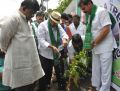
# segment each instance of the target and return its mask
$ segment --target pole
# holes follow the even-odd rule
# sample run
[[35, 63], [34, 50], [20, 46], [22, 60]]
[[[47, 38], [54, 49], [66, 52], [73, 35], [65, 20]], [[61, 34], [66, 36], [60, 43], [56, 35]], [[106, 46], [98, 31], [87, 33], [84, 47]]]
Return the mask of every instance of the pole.
[[47, 1], [47, 12], [48, 10], [48, 0]]

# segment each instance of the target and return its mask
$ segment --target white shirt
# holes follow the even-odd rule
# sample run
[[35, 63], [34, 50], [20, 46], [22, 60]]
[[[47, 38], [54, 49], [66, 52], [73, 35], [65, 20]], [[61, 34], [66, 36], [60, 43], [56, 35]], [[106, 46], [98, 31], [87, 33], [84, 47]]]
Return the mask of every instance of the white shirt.
[[68, 51], [68, 56], [70, 60], [73, 59], [75, 51], [73, 45], [72, 46], [72, 41], [71, 39], [67, 47]]
[[41, 66], [40, 59], [39, 61], [39, 56], [37, 50], [37, 49], [34, 38], [32, 31], [32, 30], [29, 25], [26, 19], [26, 17], [23, 13], [19, 11], [20, 12], [13, 12], [15, 13], [11, 15], [0, 20], [0, 25], [1, 29], [0, 36], [0, 48], [1, 50], [6, 52], [4, 63], [3, 76], [2, 81], [3, 79], [3, 85], [11, 87], [12, 89], [15, 88], [28, 85], [33, 83], [39, 79], [43, 76], [44, 76], [44, 72]]
[[[68, 51], [68, 56], [70, 60], [73, 59], [75, 52], [75, 50], [72, 43], [72, 38], [69, 42], [67, 47]], [[84, 42], [84, 37], [82, 35], [81, 37]]]
[[[49, 45], [51, 45], [51, 40], [50, 39], [48, 27], [48, 20], [47, 20], [43, 22], [38, 26], [37, 34], [39, 47], [38, 45], [39, 52], [40, 50], [39, 54], [46, 58], [51, 59], [53, 59], [53, 52], [51, 48], [48, 48]], [[68, 39], [68, 36], [64, 30], [61, 26], [62, 25], [58, 24], [59, 32], [60, 32], [60, 36], [62, 39], [66, 38], [64, 39]], [[57, 38], [57, 31], [53, 31], [55, 38]]]
[[[103, 27], [109, 25], [111, 25], [111, 21], [108, 13], [107, 10], [103, 9], [105, 8], [99, 7], [98, 7], [96, 12], [94, 20], [92, 22], [92, 27], [91, 31], [93, 36], [93, 40], [94, 39], [99, 35], [102, 30]], [[111, 51], [112, 51], [115, 44], [115, 42], [111, 29], [110, 31], [103, 41], [92, 50], [97, 54], [106, 52]]]
[[85, 35], [85, 27], [80, 21], [80, 23], [77, 29], [75, 27], [74, 23], [71, 23], [69, 26], [70, 30], [72, 34], [72, 36], [75, 34], [80, 34], [81, 36]]

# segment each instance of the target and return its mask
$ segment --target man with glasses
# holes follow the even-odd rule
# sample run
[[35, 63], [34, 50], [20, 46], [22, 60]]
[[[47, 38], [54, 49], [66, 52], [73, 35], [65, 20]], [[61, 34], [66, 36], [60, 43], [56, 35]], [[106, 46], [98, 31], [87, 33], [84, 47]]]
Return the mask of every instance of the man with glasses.
[[37, 1], [35, 0], [24, 0], [21, 4], [20, 8], [19, 8], [18, 12], [14, 12], [14, 14], [9, 17], [3, 18], [5, 19], [0, 20], [1, 33], [0, 40], [0, 49], [6, 54], [5, 57], [3, 75], [3, 85], [11, 87], [14, 91], [34, 91], [34, 83], [42, 77], [44, 76], [44, 72], [41, 66], [41, 65], [38, 54], [37, 49], [34, 38], [32, 30], [28, 23], [29, 23], [29, 21], [39, 9], [39, 5]]

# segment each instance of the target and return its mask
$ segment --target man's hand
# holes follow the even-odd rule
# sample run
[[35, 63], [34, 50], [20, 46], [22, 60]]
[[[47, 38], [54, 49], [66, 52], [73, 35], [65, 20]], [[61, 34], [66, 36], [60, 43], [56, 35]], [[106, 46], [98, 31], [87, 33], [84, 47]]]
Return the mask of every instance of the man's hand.
[[51, 46], [47, 46], [52, 49], [54, 53], [59, 53], [59, 51], [57, 47], [50, 45]]
[[1, 50], [0, 48], [0, 54], [2, 55], [6, 53], [7, 52], [1, 51]]
[[57, 47], [53, 46], [52, 47], [52, 48], [55, 53], [59, 53], [59, 51]]
[[92, 41], [91, 46], [92, 44], [92, 49], [98, 44], [94, 41]]

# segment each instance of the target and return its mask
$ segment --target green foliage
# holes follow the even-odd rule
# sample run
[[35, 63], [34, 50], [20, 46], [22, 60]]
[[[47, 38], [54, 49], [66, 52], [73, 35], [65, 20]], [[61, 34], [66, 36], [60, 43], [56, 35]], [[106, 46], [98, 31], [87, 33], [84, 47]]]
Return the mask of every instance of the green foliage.
[[68, 77], [73, 79], [75, 85], [78, 86], [78, 81], [80, 78], [81, 77], [86, 77], [88, 74], [87, 70], [88, 68], [89, 61], [89, 57], [86, 56], [86, 51], [84, 50], [82, 51], [80, 51], [80, 53], [75, 55], [70, 65], [69, 66], [68, 70], [65, 71], [65, 77]]
[[68, 6], [72, 0], [59, 0], [59, 5], [56, 10], [60, 12], [60, 13], [64, 13], [63, 12]]

